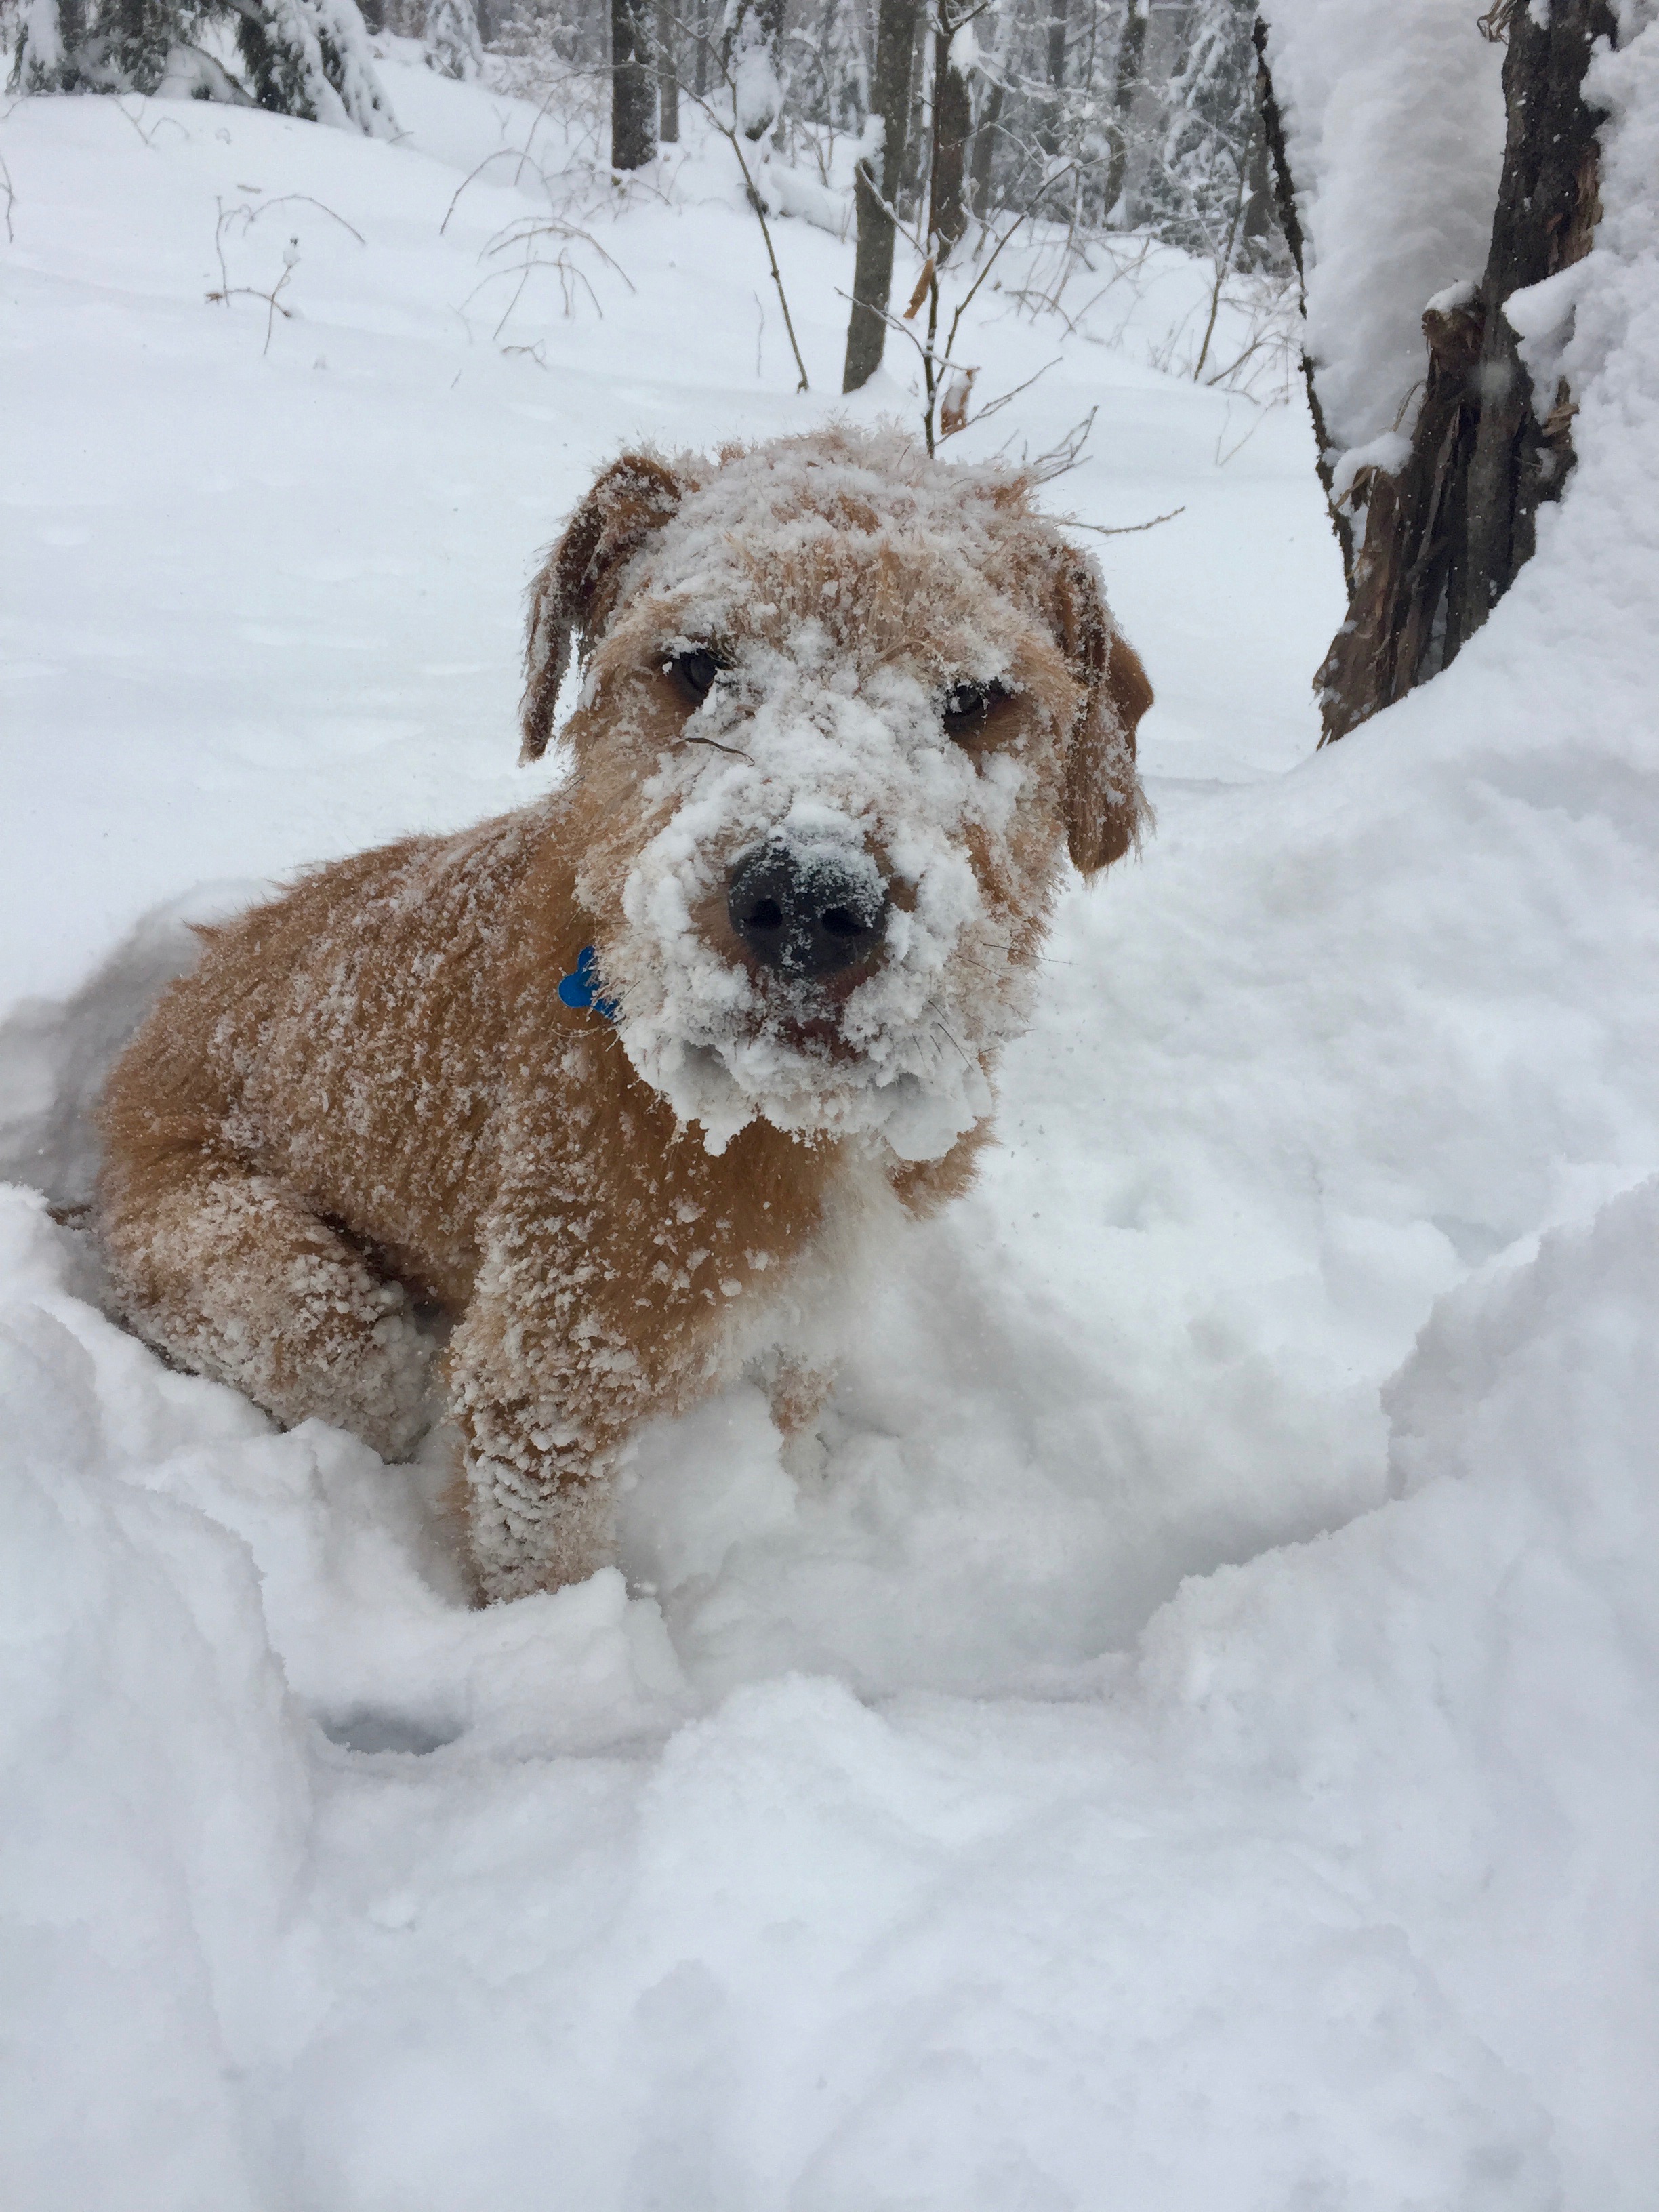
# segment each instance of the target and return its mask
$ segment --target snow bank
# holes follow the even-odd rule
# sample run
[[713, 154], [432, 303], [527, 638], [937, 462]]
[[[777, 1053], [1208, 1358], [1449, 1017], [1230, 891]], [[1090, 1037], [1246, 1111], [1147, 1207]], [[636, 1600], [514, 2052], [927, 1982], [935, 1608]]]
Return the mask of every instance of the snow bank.
[[[823, 2206], [1087, 2204], [1104, 2170], [1133, 2202], [1269, 2212], [1316, 2188], [1352, 2208], [1637, 2206], [1653, 2160], [1650, 1838], [1659, 1810], [1659, 1630], [1652, 1603], [1659, 1181], [1505, 1277], [1449, 1299], [1389, 1394], [1396, 1501], [1334, 1535], [1191, 1583], [1155, 1620], [1133, 1662], [1102, 1662], [1056, 1703], [906, 1697], [870, 1711], [835, 1682], [796, 1674], [743, 1688], [655, 1747], [676, 1707], [666, 1651], [628, 1638], [619, 1579], [480, 1617], [437, 1605], [394, 1548], [366, 1547], [348, 1501], [387, 1475], [325, 1432], [273, 1438], [232, 1395], [171, 1376], [70, 1297], [38, 1205], [8, 1201], [8, 1275], [34, 1308], [7, 1317], [9, 1419], [35, 1474], [9, 1490], [7, 1902], [26, 2068], [9, 2069], [8, 2203], [103, 2205], [539, 2206], [551, 2162], [574, 2203]], [[444, 1729], [362, 1711], [306, 1740], [269, 1653], [238, 1517], [265, 1562], [265, 1612], [300, 1681], [316, 1667], [291, 1591], [337, 1592], [337, 1625], [403, 1621], [398, 1663], [447, 1644], [448, 1691], [493, 1670], [478, 1718], [454, 1707]], [[310, 1518], [333, 1552], [295, 1577], [282, 1528]]]
[[[1112, 600], [1160, 689], [1142, 757], [1161, 830], [1141, 863], [1065, 902], [981, 1189], [909, 1245], [855, 1326], [816, 1465], [783, 1464], [757, 1393], [741, 1388], [641, 1446], [622, 1577], [481, 1614], [459, 1603], [433, 1507], [441, 1458], [406, 1474], [320, 1428], [276, 1436], [234, 1395], [164, 1370], [100, 1316], [91, 1255], [24, 1190], [0, 1200], [4, 1342], [4, 1900], [3, 2194], [22, 2212], [319, 2204], [343, 2212], [646, 2207], [1048, 2212], [1101, 2201], [1197, 2209], [1646, 2212], [1655, 2141], [1656, 1397], [1659, 1125], [1651, 728], [1659, 616], [1659, 33], [1601, 66], [1613, 112], [1601, 226], [1569, 339], [1581, 463], [1519, 584], [1444, 677], [1316, 758], [1307, 678], [1339, 613], [1340, 584], [1301, 428], [1164, 378], [1084, 340], [1030, 397], [1033, 451], [1102, 401], [1093, 456], [1063, 493], [1087, 522], [1183, 518], [1106, 546]], [[149, 145], [102, 101], [23, 102], [0, 126], [18, 201], [3, 292], [22, 422], [0, 477], [13, 805], [0, 822], [9, 1171], [73, 1199], [88, 1165], [76, 1105], [178, 931], [140, 921], [169, 900], [512, 804], [518, 588], [597, 460], [644, 428], [673, 447], [817, 420], [783, 354], [756, 368], [752, 217], [639, 201], [602, 235], [636, 289], [590, 262], [605, 314], [521, 308], [541, 357], [505, 353], [457, 315], [493, 234], [545, 203], [481, 178], [438, 228], [495, 120], [481, 93], [387, 70], [400, 115], [447, 117], [446, 159], [192, 103]], [[306, 210], [294, 325], [208, 306], [216, 196], [324, 199], [367, 241]], [[833, 390], [845, 252], [816, 228], [777, 226], [813, 375]], [[1048, 356], [1045, 331], [988, 322], [987, 357], [1011, 383]]]
[[8, 2204], [25, 2212], [70, 2203], [210, 2212], [267, 2202], [257, 2179], [261, 2122], [235, 2084], [293, 2029], [271, 1973], [306, 1850], [309, 1791], [297, 1717], [264, 1630], [258, 1578], [246, 1550], [215, 1522], [126, 1479], [181, 1447], [198, 1453], [264, 1425], [234, 1398], [203, 1401], [62, 1290], [63, 1258], [40, 1202], [9, 1191], [0, 1209], [0, 1390], [6, 1409], [6, 1449], [0, 1468], [0, 1789], [7, 1831], [0, 1902], [7, 1931], [0, 2014], [9, 2058], [0, 2085], [0, 2163]]

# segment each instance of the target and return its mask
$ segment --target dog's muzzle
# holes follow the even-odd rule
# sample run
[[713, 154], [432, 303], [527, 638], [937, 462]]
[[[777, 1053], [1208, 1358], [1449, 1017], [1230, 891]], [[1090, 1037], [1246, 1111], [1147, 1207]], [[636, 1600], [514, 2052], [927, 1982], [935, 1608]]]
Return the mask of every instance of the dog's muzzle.
[[734, 933], [757, 965], [789, 981], [822, 982], [871, 960], [885, 937], [889, 908], [887, 885], [869, 858], [842, 848], [804, 848], [775, 838], [741, 858], [732, 869], [728, 889], [728, 916]]

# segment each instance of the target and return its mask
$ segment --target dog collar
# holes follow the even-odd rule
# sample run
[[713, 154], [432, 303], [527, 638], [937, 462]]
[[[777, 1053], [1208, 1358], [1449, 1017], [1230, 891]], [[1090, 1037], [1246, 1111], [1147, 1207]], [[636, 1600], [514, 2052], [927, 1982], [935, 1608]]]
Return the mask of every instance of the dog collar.
[[616, 999], [600, 995], [595, 947], [589, 945], [580, 949], [574, 970], [562, 976], [556, 989], [562, 1004], [576, 1011], [591, 1010], [610, 1023], [617, 1021], [620, 1005]]

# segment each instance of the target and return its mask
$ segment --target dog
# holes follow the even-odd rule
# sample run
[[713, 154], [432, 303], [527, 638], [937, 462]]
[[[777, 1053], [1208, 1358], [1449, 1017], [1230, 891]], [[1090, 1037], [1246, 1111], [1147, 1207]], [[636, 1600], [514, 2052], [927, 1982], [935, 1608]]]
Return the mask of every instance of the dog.
[[106, 1085], [97, 1218], [118, 1303], [131, 1328], [175, 1364], [234, 1385], [283, 1425], [313, 1415], [355, 1431], [390, 1461], [409, 1456], [433, 1414], [435, 1312], [451, 1327], [437, 1369], [458, 1440], [457, 1500], [480, 1602], [581, 1580], [611, 1555], [613, 1480], [641, 1423], [686, 1408], [745, 1368], [764, 1378], [786, 1437], [814, 1420], [829, 1385], [811, 1309], [890, 1214], [926, 1215], [967, 1187], [988, 1133], [998, 1049], [1020, 1028], [1065, 854], [1087, 878], [1135, 845], [1145, 818], [1134, 739], [1152, 690], [1110, 616], [1095, 562], [1037, 513], [1018, 472], [927, 459], [899, 433], [839, 427], [699, 459], [629, 452], [599, 475], [532, 586], [522, 757], [544, 754], [574, 653], [580, 691], [562, 738], [569, 773], [546, 797], [457, 836], [416, 837], [323, 867], [204, 939], [198, 965], [161, 995]]

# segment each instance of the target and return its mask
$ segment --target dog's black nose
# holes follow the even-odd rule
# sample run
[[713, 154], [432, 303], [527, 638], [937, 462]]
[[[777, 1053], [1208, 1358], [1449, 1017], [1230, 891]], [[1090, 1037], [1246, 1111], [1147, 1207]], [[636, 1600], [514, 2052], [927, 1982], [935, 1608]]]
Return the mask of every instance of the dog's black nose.
[[856, 856], [773, 842], [759, 848], [736, 864], [728, 889], [728, 915], [735, 934], [759, 964], [792, 980], [824, 981], [863, 962], [877, 950], [885, 933], [888, 905], [885, 887], [872, 864]]

